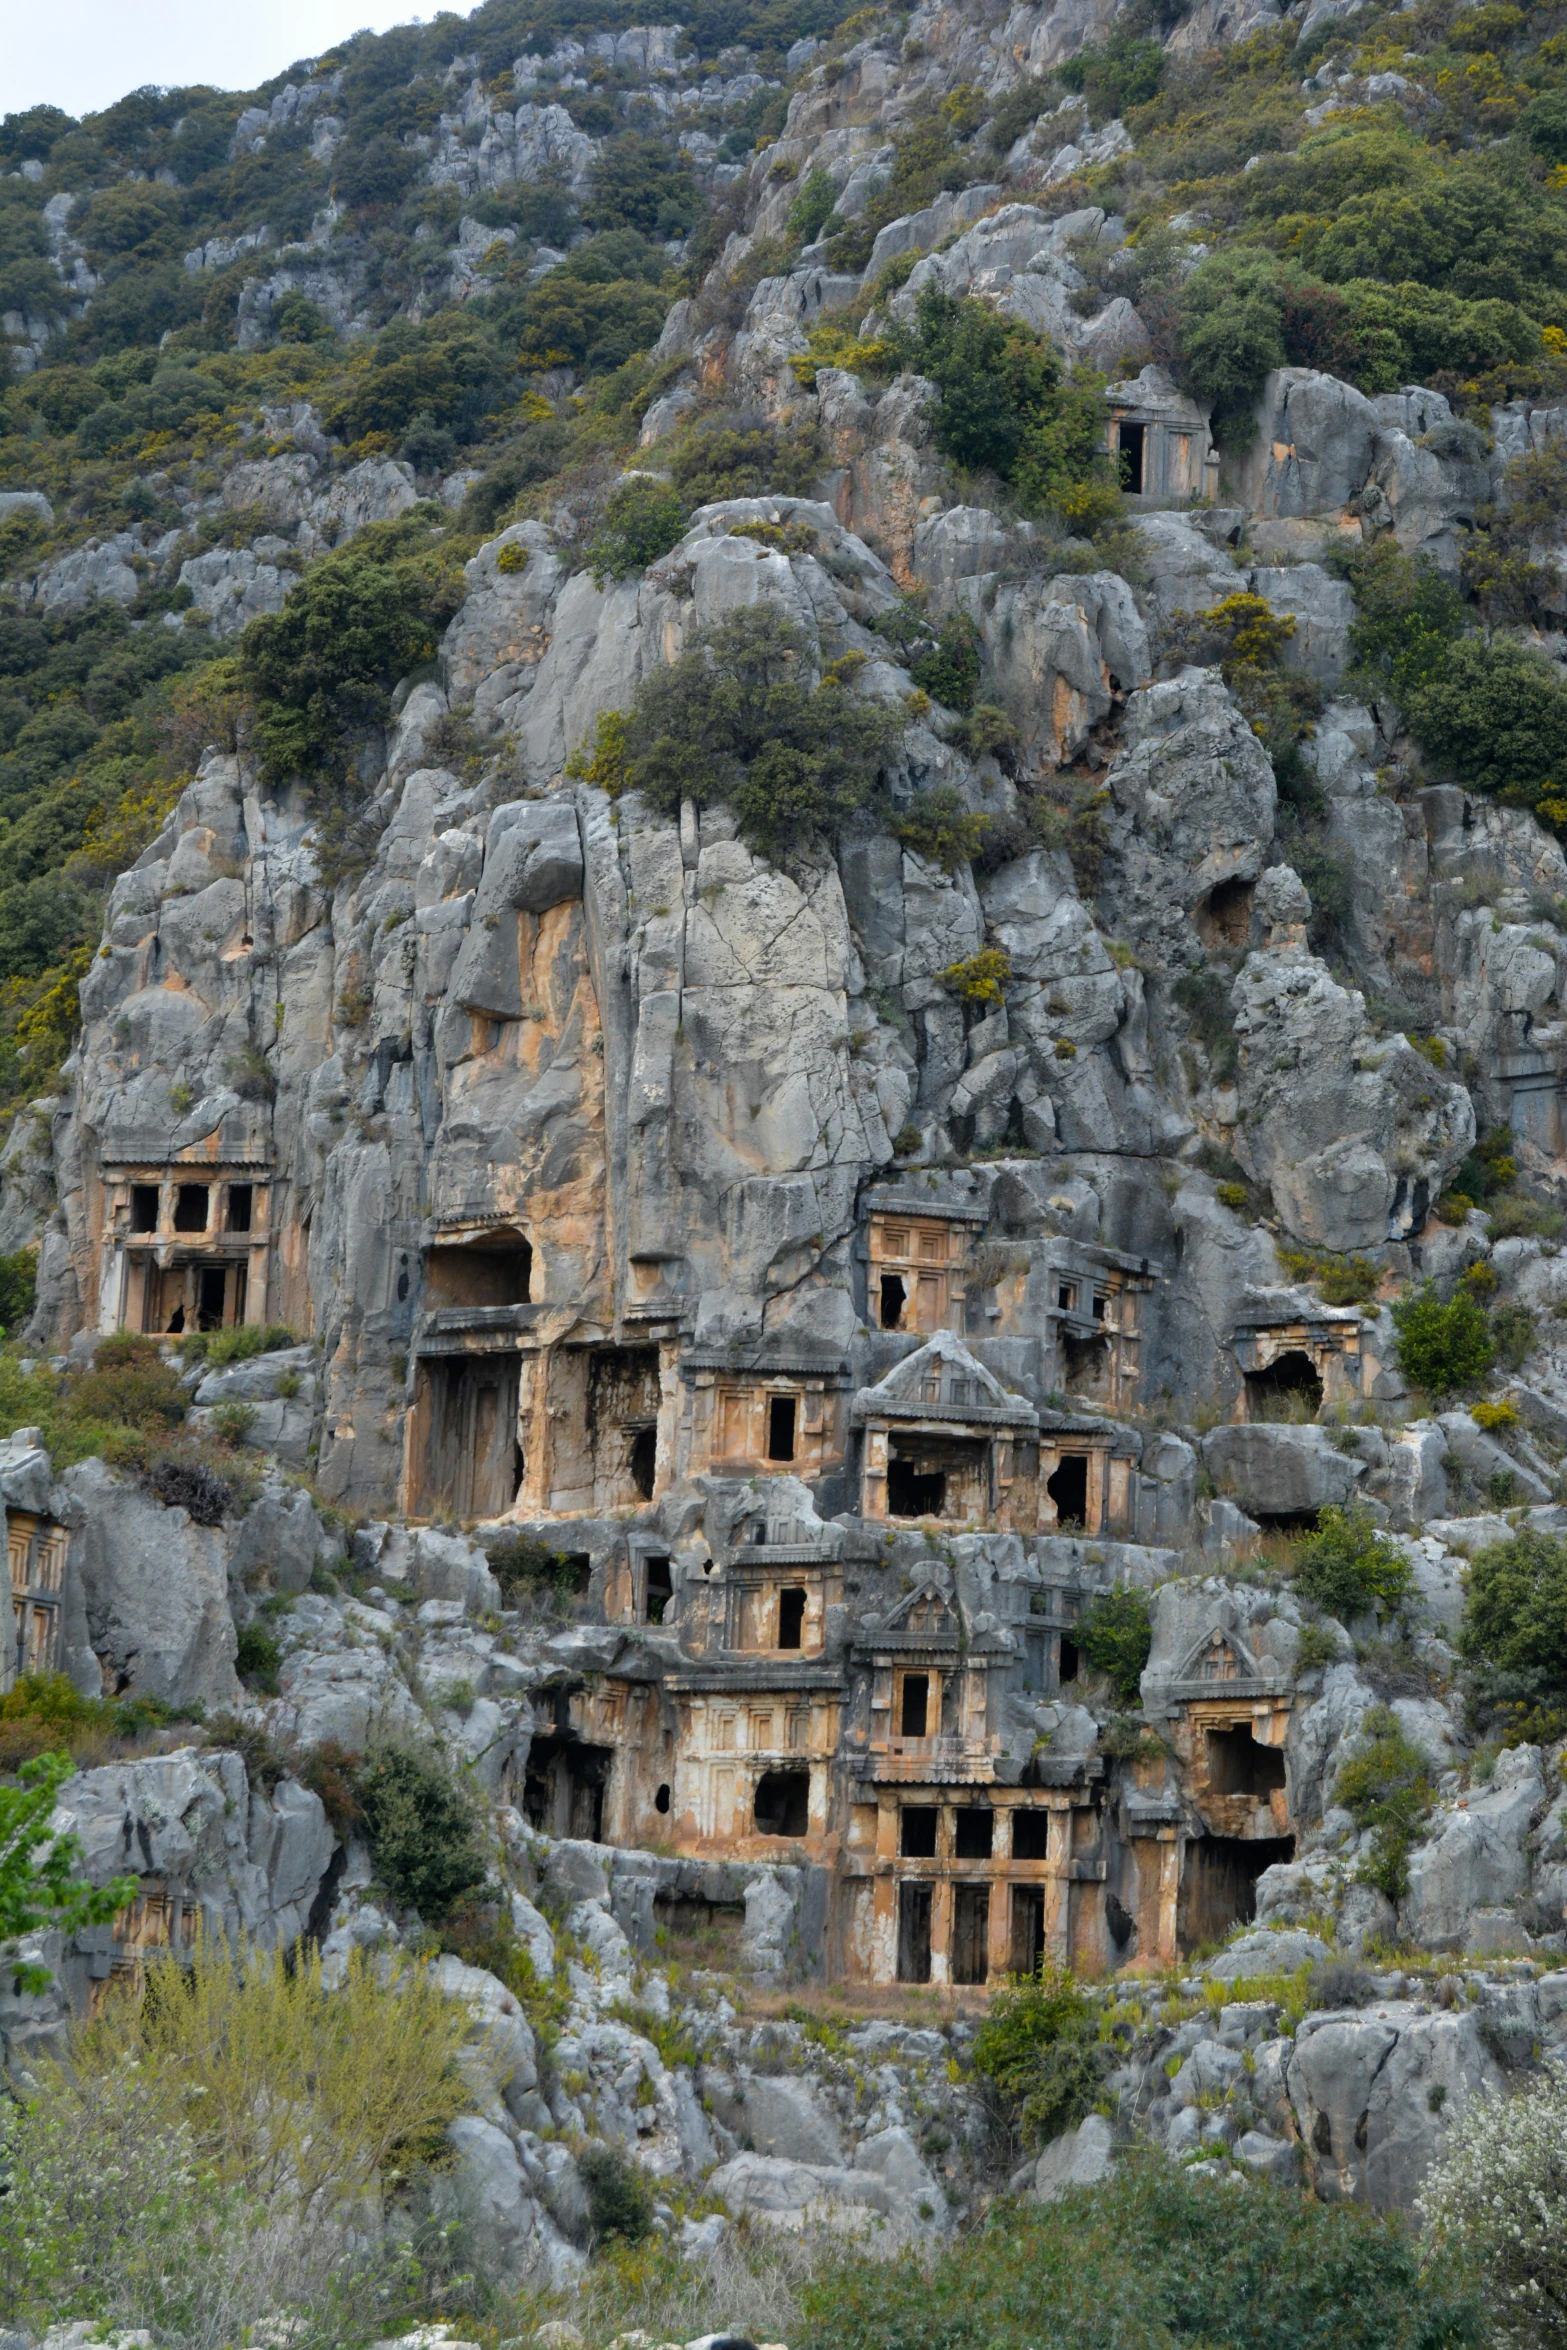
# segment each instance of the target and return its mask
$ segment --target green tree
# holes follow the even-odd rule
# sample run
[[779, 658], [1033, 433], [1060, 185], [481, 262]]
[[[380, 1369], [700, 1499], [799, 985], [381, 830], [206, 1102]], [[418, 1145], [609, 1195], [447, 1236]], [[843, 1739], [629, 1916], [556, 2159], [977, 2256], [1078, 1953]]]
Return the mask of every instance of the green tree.
[[1405, 1733], [1390, 1706], [1370, 1706], [1361, 1721], [1358, 1745], [1341, 1766], [1333, 1792], [1333, 1801], [1349, 1811], [1358, 1829], [1373, 1831], [1372, 1849], [1361, 1875], [1396, 1904], [1408, 1890], [1408, 1856], [1430, 1811], [1432, 1796], [1427, 1758]]
[[910, 362], [937, 384], [943, 396], [934, 427], [939, 448], [961, 465], [990, 470], [1011, 484], [1026, 512], [1039, 513], [1090, 483], [1113, 488], [1105, 451], [1100, 379], [1080, 369], [1065, 377], [1058, 355], [1042, 337], [973, 299], [955, 299], [931, 285], [918, 296]]
[[1502, 637], [1486, 643], [1476, 638], [1453, 643], [1441, 668], [1407, 689], [1403, 705], [1406, 722], [1430, 760], [1471, 789], [1515, 805], [1535, 809], [1554, 827], [1567, 825], [1567, 690], [1548, 658], [1533, 648]]
[[680, 493], [663, 480], [639, 474], [618, 485], [607, 500], [603, 524], [586, 551], [596, 585], [644, 569], [678, 544], [686, 528], [688, 509]]
[[1181, 382], [1196, 398], [1213, 403], [1213, 432], [1223, 446], [1244, 447], [1254, 434], [1253, 411], [1268, 372], [1285, 365], [1284, 308], [1277, 263], [1270, 254], [1243, 249], [1212, 254], [1194, 269], [1181, 290], [1177, 309]]
[[1317, 1526], [1301, 1546], [1294, 1582], [1302, 1596], [1342, 1620], [1367, 1613], [1394, 1614], [1407, 1603], [1413, 1587], [1413, 1571], [1406, 1553], [1380, 1533], [1365, 1504], [1351, 1503], [1348, 1508], [1326, 1507], [1319, 1514]]
[[365, 1813], [376, 1874], [394, 1900], [414, 1908], [427, 1922], [444, 1918], [463, 1896], [476, 1891], [488, 1878], [488, 1868], [478, 1840], [478, 1810], [471, 1796], [431, 1751], [393, 1747], [369, 1758], [358, 1777], [356, 1793]]
[[833, 831], [869, 797], [897, 723], [883, 706], [858, 698], [834, 672], [813, 683], [808, 642], [799, 630], [766, 607], [751, 607], [695, 634], [674, 664], [645, 678], [625, 727], [623, 780], [663, 813], [676, 815], [684, 798], [730, 805], [748, 842], [770, 858]]
[[1392, 1305], [1400, 1367], [1409, 1382], [1437, 1399], [1478, 1382], [1492, 1365], [1494, 1350], [1487, 1317], [1473, 1297], [1462, 1290], [1444, 1305], [1428, 1284], [1421, 1291]]
[[391, 689], [403, 674], [433, 657], [440, 629], [461, 601], [461, 580], [435, 559], [422, 562], [416, 549], [428, 532], [390, 524], [379, 539], [367, 531], [347, 550], [319, 561], [291, 591], [280, 611], [252, 622], [240, 641], [240, 674], [257, 710], [252, 738], [269, 782], [302, 776], [342, 788], [353, 748], [388, 715]]
[[1034, 1975], [1018, 1979], [996, 1994], [973, 2046], [974, 2071], [994, 2085], [1025, 2143], [1041, 2144], [1076, 2124], [1090, 2108], [1109, 2061], [1099, 2039], [1097, 2012], [1069, 1970], [1045, 1959]]
[[[75, 1772], [68, 1755], [55, 1751], [21, 1764], [15, 1786], [0, 1786], [0, 1952], [12, 1953], [18, 1940], [43, 1928], [71, 1934], [85, 1926], [106, 1923], [136, 1895], [139, 1881], [131, 1876], [113, 1879], [104, 1887], [93, 1888], [76, 1874], [82, 1858], [81, 1842], [73, 1833], [52, 1831], [52, 1817], [60, 1788]], [[35, 1992], [48, 1987], [50, 1970], [33, 1961], [19, 1962], [12, 1957], [7, 1962], [22, 1987]]]
[[1152, 1619], [1146, 1594], [1130, 1586], [1100, 1594], [1081, 1615], [1076, 1630], [1077, 1647], [1092, 1667], [1109, 1675], [1119, 1699], [1128, 1704], [1136, 1701], [1152, 1644]]
[[1507, 1703], [1554, 1707], [1567, 1701], [1567, 1542], [1530, 1530], [1478, 1552], [1470, 1568], [1459, 1651], [1475, 1672], [1482, 1701], [1491, 1705]]

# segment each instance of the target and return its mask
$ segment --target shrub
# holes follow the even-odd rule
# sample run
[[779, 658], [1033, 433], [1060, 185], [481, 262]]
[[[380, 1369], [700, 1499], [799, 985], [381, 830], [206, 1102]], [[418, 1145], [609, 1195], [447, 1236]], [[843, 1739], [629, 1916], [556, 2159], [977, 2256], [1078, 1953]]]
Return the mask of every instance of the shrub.
[[431, 1751], [391, 1746], [368, 1759], [358, 1778], [358, 1795], [364, 1809], [376, 1874], [392, 1898], [431, 1921], [444, 1917], [454, 1903], [486, 1882], [489, 1872], [478, 1841], [479, 1819], [472, 1797]]
[[973, 955], [944, 969], [937, 975], [940, 984], [963, 1001], [973, 1004], [1002, 1004], [1005, 986], [1011, 975], [1010, 954], [1005, 948], [983, 948]]
[[586, 551], [596, 585], [602, 586], [606, 580], [642, 570], [676, 546], [685, 532], [687, 517], [686, 501], [668, 483], [639, 474], [618, 485], [607, 501], [603, 524]]
[[1253, 411], [1267, 373], [1286, 362], [1278, 268], [1271, 255], [1243, 249], [1210, 255], [1189, 274], [1179, 297], [1180, 380], [1196, 397], [1212, 403], [1214, 435], [1223, 446], [1244, 447], [1254, 432]]
[[992, 820], [984, 814], [968, 812], [954, 786], [944, 785], [916, 793], [909, 803], [889, 819], [889, 830], [902, 845], [951, 874], [976, 855]]
[[1406, 722], [1428, 757], [1465, 786], [1511, 805], [1534, 809], [1554, 830], [1567, 829], [1567, 691], [1550, 661], [1532, 648], [1499, 637], [1487, 642], [1470, 638], [1451, 644], [1440, 668], [1407, 689], [1402, 698]]
[[363, 1758], [336, 1739], [325, 1739], [307, 1751], [298, 1769], [299, 1782], [318, 1796], [334, 1833], [343, 1840], [364, 1824], [366, 1814], [358, 1793], [357, 1776]]
[[286, 783], [297, 775], [344, 788], [352, 752], [370, 731], [385, 723], [397, 679], [433, 656], [440, 630], [462, 599], [461, 575], [418, 557], [429, 533], [401, 524], [361, 533], [348, 550], [320, 559], [289, 593], [281, 610], [251, 622], [240, 639], [241, 678], [257, 710], [251, 739], [269, 783]]
[[80, 1374], [69, 1385], [66, 1408], [70, 1418], [146, 1430], [182, 1422], [189, 1402], [176, 1371], [162, 1359], [155, 1341], [123, 1334], [100, 1342], [92, 1368]]
[[837, 191], [829, 174], [819, 168], [808, 174], [791, 206], [787, 220], [788, 233], [802, 244], [813, 242], [834, 209]]
[[261, 1621], [253, 1621], [238, 1632], [235, 1662], [235, 1669], [241, 1680], [254, 1691], [269, 1696], [278, 1695], [281, 1649], [275, 1636]]
[[1165, 61], [1164, 52], [1158, 40], [1144, 38], [1123, 26], [1116, 26], [1103, 41], [1082, 50], [1058, 67], [1056, 78], [1068, 89], [1085, 96], [1095, 126], [1135, 105], [1148, 104], [1159, 92]]
[[15, 1333], [30, 1319], [35, 1306], [38, 1253], [34, 1248], [25, 1247], [0, 1257], [0, 1339]]
[[1182, 974], [1171, 990], [1174, 1000], [1187, 1014], [1198, 1042], [1206, 1053], [1213, 1082], [1222, 1085], [1234, 1078], [1239, 1063], [1231, 994], [1232, 981], [1229, 973], [1206, 964]]
[[1392, 1615], [1406, 1607], [1413, 1590], [1413, 1570], [1405, 1552], [1381, 1534], [1365, 1504], [1352, 1503], [1346, 1508], [1327, 1506], [1319, 1514], [1317, 1527], [1301, 1544], [1295, 1572], [1295, 1586], [1304, 1598], [1342, 1620], [1374, 1611], [1380, 1615]]
[[1408, 1890], [1407, 1858], [1431, 1809], [1432, 1794], [1426, 1757], [1405, 1735], [1392, 1708], [1379, 1704], [1368, 1709], [1361, 1722], [1359, 1746], [1339, 1769], [1332, 1800], [1350, 1811], [1358, 1829], [1373, 1831], [1372, 1851], [1360, 1874], [1396, 1904]]
[[649, 2186], [636, 2165], [616, 2149], [603, 2143], [590, 2143], [577, 2157], [577, 2168], [587, 2194], [594, 2235], [599, 2241], [616, 2236], [628, 2243], [638, 2243], [652, 2232], [653, 2200]]
[[141, 1473], [141, 1483], [163, 1506], [185, 1510], [196, 1525], [217, 1526], [236, 1510], [238, 1496], [232, 1483], [198, 1462], [168, 1459], [154, 1463]]
[[1469, 1573], [1459, 1651], [1475, 1673], [1477, 1696], [1488, 1709], [1507, 1703], [1551, 1705], [1567, 1700], [1567, 1542], [1530, 1530], [1478, 1552]]
[[1389, 535], [1366, 548], [1333, 550], [1331, 567], [1351, 584], [1356, 606], [1349, 637], [1358, 673], [1371, 689], [1390, 693], [1400, 704], [1426, 680], [1441, 674], [1467, 622], [1460, 591], [1426, 557], [1407, 555]]
[[693, 635], [676, 662], [645, 677], [624, 727], [623, 783], [640, 791], [658, 811], [675, 816], [683, 800], [728, 803], [750, 845], [771, 858], [832, 832], [868, 798], [897, 724], [887, 709], [856, 697], [831, 672], [814, 686], [809, 682], [807, 641], [799, 630], [770, 609], [753, 606]]
[[1426, 2267], [1408, 2225], [1355, 2204], [1326, 2204], [1234, 2171], [1217, 2178], [1194, 2175], [1154, 2154], [1133, 2152], [1093, 2189], [1071, 2189], [1052, 2206], [1007, 2206], [928, 2263], [849, 2256], [804, 2290], [805, 2321], [790, 2337], [800, 2350], [1196, 2350], [1220, 2342], [1232, 2350], [1323, 2350], [1332, 2342], [1364, 2350], [1480, 2350], [1479, 2314], [1462, 2275], [1445, 2263]]
[[1420, 2193], [1419, 2206], [1432, 2242], [1458, 2251], [1481, 2280], [1491, 2339], [1506, 2350], [1558, 2350], [1562, 2332], [1561, 2311], [1567, 2304], [1567, 2111], [1557, 2082], [1547, 2074], [1508, 2097], [1476, 2096], [1456, 2119]]
[[1496, 1361], [1506, 1370], [1518, 1370], [1527, 1357], [1534, 1342], [1535, 1317], [1531, 1310], [1517, 1301], [1505, 1301], [1492, 1312], [1490, 1327]]
[[1447, 1305], [1442, 1304], [1428, 1283], [1419, 1293], [1396, 1302], [1392, 1308], [1400, 1366], [1410, 1383], [1437, 1398], [1478, 1382], [1491, 1367], [1496, 1352], [1485, 1313], [1473, 1297], [1460, 1290]]
[[712, 502], [765, 495], [810, 495], [821, 469], [815, 429], [794, 432], [785, 441], [766, 428], [721, 411], [689, 428], [671, 447], [667, 462], [676, 487], [692, 510]]
[[956, 613], [943, 624], [935, 642], [919, 652], [909, 666], [913, 682], [946, 707], [966, 715], [973, 707], [981, 669], [980, 638], [967, 614]]
[[928, 285], [918, 296], [908, 361], [937, 384], [943, 397], [934, 422], [938, 448], [961, 465], [993, 471], [1011, 485], [1025, 513], [1042, 513], [1090, 482], [1115, 489], [1103, 447], [1102, 380], [1079, 368], [1066, 378], [1053, 347], [1024, 325], [1004, 318], [975, 299], [957, 300]]
[[1146, 1593], [1128, 1586], [1098, 1595], [1084, 1612], [1075, 1630], [1079, 1651], [1095, 1669], [1108, 1675], [1119, 1698], [1125, 1703], [1135, 1703], [1152, 1644], [1152, 1621]]
[[1291, 1279], [1315, 1286], [1327, 1304], [1340, 1306], [1364, 1302], [1374, 1297], [1381, 1281], [1381, 1270], [1373, 1261], [1359, 1255], [1342, 1258], [1323, 1257], [1310, 1252], [1280, 1250], [1280, 1257]]
[[1042, 2144], [1078, 2122], [1092, 2105], [1109, 2062], [1099, 2042], [1095, 2010], [1069, 1971], [1045, 1959], [1034, 1976], [1018, 1979], [996, 1995], [972, 2047], [975, 2072], [992, 2084], [1025, 2143]]

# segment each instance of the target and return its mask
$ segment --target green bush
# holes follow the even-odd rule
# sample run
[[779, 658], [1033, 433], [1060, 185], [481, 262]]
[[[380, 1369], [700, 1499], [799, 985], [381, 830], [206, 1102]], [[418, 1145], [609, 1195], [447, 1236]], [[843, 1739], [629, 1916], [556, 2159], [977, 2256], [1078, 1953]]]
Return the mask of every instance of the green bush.
[[618, 2150], [604, 2143], [590, 2143], [577, 2155], [577, 2168], [585, 2189], [595, 2238], [602, 2241], [616, 2236], [627, 2243], [639, 2243], [651, 2233], [653, 2220], [653, 2197], [647, 2182], [636, 2165]]
[[1035, 1975], [1017, 1980], [996, 1994], [973, 2045], [974, 2070], [993, 2085], [1024, 2143], [1041, 2145], [1077, 2123], [1090, 2110], [1110, 2061], [1099, 2040], [1096, 2011], [1068, 1970], [1044, 1960]]
[[463, 1897], [485, 1884], [489, 1872], [478, 1840], [479, 1814], [473, 1799], [432, 1751], [391, 1746], [372, 1756], [360, 1771], [356, 1793], [365, 1813], [376, 1876], [394, 1900], [416, 1910], [428, 1923], [440, 1920]]
[[1330, 566], [1350, 583], [1356, 607], [1349, 638], [1358, 674], [1372, 691], [1388, 693], [1400, 704], [1426, 680], [1442, 674], [1466, 625], [1465, 606], [1456, 586], [1442, 576], [1427, 557], [1407, 555], [1389, 535], [1364, 548], [1333, 550]]
[[1094, 1598], [1079, 1620], [1075, 1633], [1078, 1649], [1094, 1669], [1107, 1673], [1123, 1703], [1135, 1702], [1152, 1644], [1152, 1621], [1146, 1593], [1132, 1587], [1121, 1587]]
[[1360, 1874], [1396, 1904], [1408, 1890], [1407, 1858], [1431, 1809], [1432, 1796], [1427, 1759], [1405, 1734], [1390, 1706], [1369, 1707], [1360, 1724], [1360, 1743], [1339, 1769], [1332, 1800], [1349, 1811], [1358, 1829], [1373, 1831], [1372, 1854]]
[[1473, 1297], [1460, 1290], [1448, 1304], [1442, 1304], [1429, 1284], [1413, 1296], [1397, 1301], [1392, 1308], [1400, 1366], [1409, 1383], [1438, 1399], [1479, 1382], [1492, 1365], [1495, 1351], [1486, 1314]]
[[663, 813], [676, 816], [684, 799], [728, 804], [750, 845], [772, 858], [834, 830], [868, 799], [897, 722], [884, 707], [858, 698], [832, 673], [814, 685], [808, 675], [809, 648], [801, 632], [770, 610], [756, 606], [694, 634], [676, 662], [645, 677], [625, 726], [623, 780]]
[[909, 672], [913, 682], [946, 707], [966, 715], [973, 707], [981, 671], [981, 645], [978, 631], [966, 614], [956, 613], [943, 623], [935, 641], [917, 653], [911, 662]]
[[1108, 494], [1114, 487], [1105, 451], [1100, 379], [1079, 368], [1065, 377], [1059, 357], [1044, 339], [974, 299], [955, 300], [932, 285], [921, 291], [916, 304], [916, 330], [908, 339], [907, 362], [937, 383], [943, 397], [935, 419], [936, 445], [960, 465], [992, 471], [1011, 486], [1024, 512], [1038, 514], [1054, 507], [1070, 518], [1089, 489]]
[[586, 551], [596, 585], [646, 568], [679, 543], [687, 524], [687, 507], [680, 494], [667, 483], [643, 474], [619, 484], [607, 501], [603, 524]]
[[1148, 2152], [1123, 2157], [1108, 2180], [1046, 2206], [1005, 2205], [930, 2262], [848, 2257], [804, 2290], [804, 2325], [790, 2337], [799, 2350], [1213, 2350], [1481, 2350], [1480, 2316], [1465, 2279], [1441, 2264], [1425, 2265], [1409, 2225], [1352, 2203], [1329, 2204], [1239, 2173], [1203, 2178]]
[[1295, 1574], [1295, 1586], [1303, 1597], [1342, 1620], [1374, 1611], [1380, 1615], [1394, 1615], [1406, 1606], [1413, 1589], [1413, 1571], [1404, 1551], [1380, 1534], [1369, 1511], [1363, 1504], [1353, 1503], [1346, 1509], [1329, 1506], [1320, 1511], [1317, 1527], [1302, 1543]]
[[691, 509], [724, 500], [763, 495], [810, 495], [819, 475], [820, 460], [814, 428], [792, 433], [786, 441], [765, 428], [747, 424], [721, 412], [690, 427], [671, 448], [667, 462], [675, 484]]
[[1124, 26], [1116, 26], [1103, 41], [1084, 49], [1057, 68], [1056, 78], [1069, 90], [1082, 94], [1087, 100], [1094, 127], [1125, 112], [1128, 107], [1149, 103], [1159, 92], [1166, 58], [1159, 41], [1141, 37]]
[[282, 1653], [277, 1638], [263, 1622], [255, 1619], [238, 1632], [235, 1669], [240, 1679], [254, 1692], [269, 1696], [277, 1696]]
[[790, 234], [802, 244], [808, 244], [817, 237], [835, 206], [836, 188], [829, 174], [819, 168], [809, 174], [790, 208], [787, 223]]
[[441, 628], [462, 600], [462, 574], [444, 566], [430, 544], [431, 532], [417, 524], [371, 526], [345, 552], [321, 558], [290, 592], [280, 612], [252, 621], [240, 640], [241, 676], [257, 707], [253, 738], [267, 780], [283, 784], [299, 775], [340, 791], [347, 787], [351, 757], [360, 742], [388, 719], [391, 689], [407, 672], [433, 657]]
[[36, 1248], [25, 1247], [0, 1257], [0, 1338], [17, 1334], [34, 1311], [38, 1255]]
[[946, 784], [916, 793], [907, 805], [889, 818], [889, 829], [901, 845], [950, 873], [975, 857], [992, 822], [988, 816], [967, 811], [956, 788]]
[[1475, 1676], [1478, 1696], [1486, 1711], [1509, 1705], [1550, 1708], [1567, 1701], [1567, 1542], [1530, 1530], [1478, 1552], [1469, 1570], [1460, 1651]]
[[1450, 647], [1443, 668], [1406, 692], [1403, 710], [1411, 732], [1437, 767], [1471, 789], [1532, 810], [1557, 831], [1567, 826], [1567, 688], [1548, 659], [1533, 648], [1498, 636], [1490, 641], [1466, 638]]

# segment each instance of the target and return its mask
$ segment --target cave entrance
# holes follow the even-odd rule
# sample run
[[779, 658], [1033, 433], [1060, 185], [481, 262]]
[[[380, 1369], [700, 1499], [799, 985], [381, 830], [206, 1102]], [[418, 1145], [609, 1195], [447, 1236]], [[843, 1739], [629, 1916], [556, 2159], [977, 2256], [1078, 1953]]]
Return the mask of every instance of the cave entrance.
[[1257, 1880], [1267, 1867], [1294, 1858], [1293, 1837], [1257, 1839], [1203, 1837], [1186, 1843], [1179, 1899], [1179, 1939], [1182, 1952], [1222, 1941], [1235, 1924], [1250, 1922], [1255, 1917]]
[[530, 1825], [541, 1833], [599, 1843], [603, 1841], [604, 1808], [615, 1750], [568, 1738], [535, 1735], [527, 1761], [522, 1809]]
[[1257, 1741], [1245, 1726], [1226, 1729], [1209, 1728], [1206, 1733], [1209, 1790], [1214, 1794], [1252, 1796], [1264, 1801], [1272, 1794], [1285, 1788], [1285, 1762], [1282, 1750]]
[[415, 1413], [425, 1429], [422, 1472], [418, 1481], [416, 1512], [423, 1515], [448, 1514], [460, 1519], [497, 1517], [512, 1507], [523, 1478], [524, 1460], [517, 1433], [520, 1365], [515, 1352], [502, 1355], [439, 1357], [421, 1363]]
[[1324, 1385], [1313, 1359], [1303, 1350], [1293, 1349], [1283, 1352], [1264, 1368], [1247, 1373], [1245, 1382], [1248, 1418], [1256, 1422], [1275, 1421], [1315, 1417], [1323, 1401]]
[[933, 1887], [928, 1883], [904, 1882], [899, 1888], [897, 1979], [902, 1982], [927, 1983], [931, 1980], [931, 1924]]
[[1244, 948], [1249, 944], [1254, 886], [1252, 880], [1235, 877], [1218, 882], [1195, 909], [1195, 925], [1204, 944], [1211, 948]]
[[894, 1274], [883, 1274], [880, 1279], [880, 1326], [885, 1330], [896, 1330], [902, 1327], [902, 1319], [907, 1303], [907, 1288], [903, 1278]]
[[1088, 1455], [1065, 1455], [1047, 1481], [1046, 1490], [1055, 1504], [1058, 1527], [1086, 1528], [1088, 1511]]
[[757, 1786], [754, 1813], [756, 1830], [759, 1834], [776, 1837], [801, 1838], [808, 1833], [810, 1780], [808, 1770], [771, 1770], [762, 1774]]

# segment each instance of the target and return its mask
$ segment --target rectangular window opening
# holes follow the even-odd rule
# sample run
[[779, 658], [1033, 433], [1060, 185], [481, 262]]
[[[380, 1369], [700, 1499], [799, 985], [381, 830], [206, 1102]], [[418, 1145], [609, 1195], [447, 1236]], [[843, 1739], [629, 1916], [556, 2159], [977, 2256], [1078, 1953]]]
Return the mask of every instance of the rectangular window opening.
[[935, 1806], [904, 1805], [900, 1813], [900, 1852], [902, 1856], [914, 1858], [935, 1858], [938, 1812]]
[[772, 1396], [768, 1402], [768, 1433], [767, 1458], [776, 1461], [791, 1461], [795, 1458], [797, 1399], [790, 1396]]
[[957, 1985], [978, 1985], [988, 1980], [990, 1889], [989, 1883], [956, 1886], [953, 1911], [952, 1978]]
[[1049, 1857], [1049, 1811], [1029, 1808], [1014, 1810], [1012, 1817], [1013, 1839], [1013, 1857], [1018, 1860], [1041, 1861]]
[[961, 1860], [988, 1860], [992, 1854], [994, 1814], [989, 1806], [959, 1807], [956, 1814], [955, 1856]]
[[208, 1229], [210, 1192], [209, 1186], [202, 1184], [180, 1184], [177, 1188], [174, 1221], [176, 1231], [190, 1233], [203, 1233]]
[[227, 1189], [226, 1226], [231, 1233], [247, 1233], [252, 1229], [253, 1187], [249, 1184], [231, 1184]]
[[903, 1677], [900, 1719], [900, 1734], [904, 1737], [922, 1738], [927, 1735], [930, 1689], [929, 1675], [921, 1673], [908, 1673]]
[[782, 1649], [800, 1649], [803, 1645], [803, 1631], [807, 1594], [803, 1588], [786, 1588], [779, 1592], [778, 1646]]
[[645, 1563], [645, 1620], [651, 1624], [663, 1624], [673, 1593], [671, 1561], [668, 1557], [648, 1557]]
[[154, 1184], [138, 1184], [131, 1187], [131, 1230], [135, 1233], [154, 1233], [158, 1226], [160, 1198], [159, 1187]]

